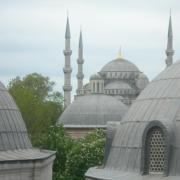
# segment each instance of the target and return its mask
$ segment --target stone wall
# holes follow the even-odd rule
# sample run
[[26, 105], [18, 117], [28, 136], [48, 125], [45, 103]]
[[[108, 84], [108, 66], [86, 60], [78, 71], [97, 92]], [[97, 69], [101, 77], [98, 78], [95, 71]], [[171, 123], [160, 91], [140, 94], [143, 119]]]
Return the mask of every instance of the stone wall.
[[76, 139], [85, 137], [87, 134], [95, 130], [97, 128], [65, 128], [65, 130], [72, 138]]
[[52, 167], [55, 156], [52, 156], [48, 158], [43, 160], [44, 159], [34, 160], [24, 160], [10, 161], [6, 161], [0, 162], [0, 180], [52, 180]]

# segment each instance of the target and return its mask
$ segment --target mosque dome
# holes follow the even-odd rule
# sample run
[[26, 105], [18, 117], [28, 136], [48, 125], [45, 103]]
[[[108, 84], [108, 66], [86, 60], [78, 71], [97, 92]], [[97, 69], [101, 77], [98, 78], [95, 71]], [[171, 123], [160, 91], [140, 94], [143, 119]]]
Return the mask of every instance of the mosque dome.
[[139, 70], [134, 64], [127, 60], [122, 58], [118, 58], [114, 60], [113, 60], [105, 65], [101, 70], [101, 72], [139, 72]]
[[14, 150], [19, 149], [27, 149], [32, 147], [30, 140], [29, 140], [25, 124], [23, 120], [20, 112], [15, 103], [13, 99], [7, 90], [1, 82], [0, 83], [0, 130], [0, 151]]
[[131, 80], [129, 79], [135, 80], [139, 75], [139, 73], [141, 73], [137, 67], [131, 62], [125, 59], [121, 58], [117, 58], [117, 59], [111, 61], [104, 66], [99, 73], [102, 77], [108, 80], [114, 79], [123, 80]]
[[63, 124], [65, 128], [96, 128], [100, 127], [101, 128], [105, 128], [106, 126], [107, 121], [120, 121], [121, 119], [127, 111], [127, 107], [120, 101], [110, 96], [105, 95], [101, 94], [91, 94], [89, 95], [76, 97], [78, 98], [70, 105], [69, 105], [59, 119], [58, 122]]
[[158, 180], [162, 179], [171, 180], [178, 180], [180, 177], [180, 103], [180, 60], [162, 72], [144, 89], [140, 95], [132, 105], [129, 110], [120, 123], [113, 131], [109, 132], [112, 136], [114, 132], [114, 136], [109, 143], [107, 138], [106, 154], [104, 168], [90, 168], [86, 175], [90, 179], [101, 179], [105, 180], [109, 179], [128, 180], [134, 179], [139, 180], [145, 179]]
[[91, 74], [90, 80], [98, 80], [103, 78], [98, 74], [93, 74], [92, 76]]

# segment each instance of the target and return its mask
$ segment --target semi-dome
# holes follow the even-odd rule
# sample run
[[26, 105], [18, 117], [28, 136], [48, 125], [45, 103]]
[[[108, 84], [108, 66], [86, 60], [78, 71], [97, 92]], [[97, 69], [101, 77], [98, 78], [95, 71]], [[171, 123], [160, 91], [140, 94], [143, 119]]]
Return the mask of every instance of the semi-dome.
[[127, 60], [122, 58], [118, 58], [118, 59], [113, 60], [105, 65], [101, 70], [100, 72], [139, 72], [139, 70], [134, 64]]
[[180, 61], [169, 67], [153, 80], [143, 91], [131, 107], [128, 112], [115, 130], [111, 132], [111, 137], [113, 132], [115, 133], [113, 140], [107, 142], [105, 162], [104, 168], [92, 168], [87, 172], [87, 176], [90, 179], [116, 180], [114, 179], [123, 180], [130, 180], [134, 179], [139, 180], [145, 179], [158, 180], [162, 179], [171, 180], [178, 180], [180, 176], [180, 102]]
[[114, 98], [113, 97], [101, 94], [89, 94], [91, 95], [82, 96], [78, 97], [71, 105], [69, 105], [61, 116], [58, 121], [58, 123], [63, 123], [64, 127], [79, 128], [96, 128], [100, 127], [105, 128], [106, 126], [107, 121], [120, 121], [121, 119], [127, 111], [127, 107], [122, 103]]

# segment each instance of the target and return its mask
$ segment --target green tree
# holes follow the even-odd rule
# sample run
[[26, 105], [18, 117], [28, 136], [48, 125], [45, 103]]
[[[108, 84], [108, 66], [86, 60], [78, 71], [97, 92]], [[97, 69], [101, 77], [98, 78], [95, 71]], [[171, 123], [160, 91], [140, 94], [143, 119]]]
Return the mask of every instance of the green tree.
[[71, 150], [74, 145], [74, 142], [70, 137], [64, 130], [63, 126], [61, 125], [53, 126], [49, 127], [48, 132], [48, 133], [41, 137], [38, 141], [38, 147], [45, 149], [53, 150], [56, 151], [56, 158], [54, 162], [53, 169], [53, 180], [68, 180], [65, 176], [66, 167], [67, 155]]
[[11, 80], [8, 86], [9, 91], [15, 100], [17, 105], [19, 108], [21, 112], [31, 138], [32, 142], [35, 144], [37, 139], [42, 135], [42, 134], [47, 133], [49, 127], [55, 124], [58, 118], [62, 112], [63, 110], [63, 103], [62, 96], [59, 92], [53, 91], [53, 87], [55, 83], [49, 80], [49, 78], [36, 73], [34, 73], [26, 76], [21, 79], [20, 77], [16, 77], [15, 79]]
[[74, 140], [74, 145], [67, 155], [66, 166], [65, 177], [68, 177], [68, 180], [85, 180], [84, 173], [91, 167], [102, 165], [103, 160], [104, 156], [105, 137], [105, 133], [104, 130], [100, 129], [90, 133], [84, 138], [76, 140]]
[[40, 138], [38, 146], [45, 149], [55, 150], [57, 153], [56, 152], [56, 157], [53, 168], [53, 180], [85, 180], [84, 173], [91, 167], [97, 166], [102, 164], [104, 154], [105, 134], [103, 130], [97, 130], [88, 134], [85, 138], [79, 139], [72, 139], [64, 130], [63, 125], [58, 125], [60, 126], [53, 126], [49, 128], [48, 135]]

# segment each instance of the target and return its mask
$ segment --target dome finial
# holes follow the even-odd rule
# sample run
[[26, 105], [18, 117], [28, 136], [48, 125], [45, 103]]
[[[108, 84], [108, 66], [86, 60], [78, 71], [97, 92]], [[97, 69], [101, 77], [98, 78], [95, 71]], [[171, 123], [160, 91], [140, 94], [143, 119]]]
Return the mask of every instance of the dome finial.
[[121, 45], [118, 53], [118, 59], [122, 59], [122, 48]]

